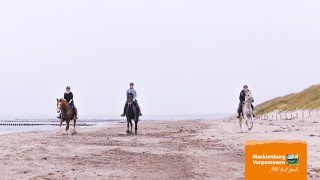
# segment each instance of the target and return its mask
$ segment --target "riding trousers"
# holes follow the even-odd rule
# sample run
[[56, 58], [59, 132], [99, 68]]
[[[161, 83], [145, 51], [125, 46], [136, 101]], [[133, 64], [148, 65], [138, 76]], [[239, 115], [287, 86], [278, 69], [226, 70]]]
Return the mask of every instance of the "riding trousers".
[[77, 113], [78, 115], [77, 110], [77, 109], [74, 104], [73, 102], [69, 104], [71, 105], [70, 106], [74, 112], [76, 117], [77, 117]]

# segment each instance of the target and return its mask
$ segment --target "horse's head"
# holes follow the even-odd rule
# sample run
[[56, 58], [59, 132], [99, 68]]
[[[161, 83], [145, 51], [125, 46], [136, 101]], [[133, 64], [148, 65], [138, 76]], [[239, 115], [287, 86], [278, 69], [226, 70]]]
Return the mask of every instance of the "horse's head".
[[250, 91], [246, 93], [245, 100], [247, 102], [253, 103], [254, 101], [254, 99]]
[[60, 113], [64, 105], [65, 106], [67, 103], [67, 101], [66, 100], [61, 98], [62, 99], [58, 99], [57, 97], [57, 113]]
[[127, 97], [127, 101], [130, 106], [133, 102], [133, 95], [132, 94], [128, 94]]

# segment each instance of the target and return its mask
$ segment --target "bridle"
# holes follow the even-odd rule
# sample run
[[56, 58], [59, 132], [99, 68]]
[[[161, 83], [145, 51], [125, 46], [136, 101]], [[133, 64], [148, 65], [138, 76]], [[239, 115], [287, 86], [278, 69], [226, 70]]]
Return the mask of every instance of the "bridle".
[[60, 113], [62, 111], [61, 108], [61, 103], [60, 100], [57, 104], [57, 113]]
[[250, 95], [252, 94], [248, 95], [250, 94], [246, 94], [246, 98], [245, 102], [250, 102], [251, 103], [253, 99], [254, 98]]
[[57, 106], [57, 113], [61, 113], [59, 112], [63, 113], [63, 109], [62, 109], [64, 102], [58, 101]]

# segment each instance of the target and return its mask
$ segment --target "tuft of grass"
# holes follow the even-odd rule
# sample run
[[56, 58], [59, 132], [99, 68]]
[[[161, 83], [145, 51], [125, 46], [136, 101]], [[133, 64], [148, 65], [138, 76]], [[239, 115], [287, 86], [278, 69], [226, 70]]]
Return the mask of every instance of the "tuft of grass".
[[318, 85], [314, 85], [298, 93], [293, 93], [286, 96], [280, 97], [267, 101], [256, 106], [256, 113], [259, 115], [264, 114], [278, 110], [279, 111], [289, 111], [304, 110], [308, 109], [309, 110], [320, 108], [320, 84]]

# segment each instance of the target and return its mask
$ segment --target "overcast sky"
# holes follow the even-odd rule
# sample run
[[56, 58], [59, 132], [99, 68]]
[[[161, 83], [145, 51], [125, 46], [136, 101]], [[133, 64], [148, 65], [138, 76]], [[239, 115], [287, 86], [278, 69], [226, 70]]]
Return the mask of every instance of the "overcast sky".
[[178, 114], [221, 113], [235, 112], [238, 104], [238, 97], [243, 85], [248, 84], [258, 104], [271, 98], [302, 90], [313, 84], [319, 83], [320, 59], [320, 1], [285, 0], [252, 1], [172, 0], [134, 0], [121, 0], [117, 1], [95, 0], [86, 1], [78, 0], [49, 1], [37, 0], [0, 0], [0, 7], [0, 95], [0, 115], [20, 116], [41, 115], [56, 116], [56, 97], [62, 97], [67, 85], [71, 86], [80, 115], [120, 115], [125, 101], [125, 93], [131, 81], [135, 83], [139, 101], [145, 114], [154, 115]]

